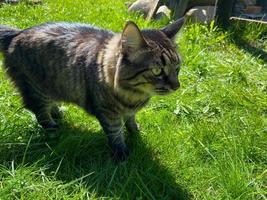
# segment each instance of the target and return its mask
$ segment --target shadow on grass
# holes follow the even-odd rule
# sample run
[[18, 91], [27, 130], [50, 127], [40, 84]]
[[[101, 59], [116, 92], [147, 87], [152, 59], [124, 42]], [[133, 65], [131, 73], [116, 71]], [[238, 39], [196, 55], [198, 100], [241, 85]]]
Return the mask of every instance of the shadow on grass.
[[259, 58], [265, 62], [266, 64], [267, 62], [267, 52], [262, 49], [258, 47], [254, 46], [248, 42], [244, 40], [239, 38], [240, 39], [235, 39], [233, 40], [235, 45], [239, 48], [244, 50], [246, 52], [250, 54], [255, 57]]
[[[73, 127], [68, 124], [64, 124], [59, 130], [62, 135], [58, 142], [54, 141], [49, 143], [42, 142], [40, 137], [30, 140], [29, 146], [26, 145], [14, 144], [9, 148], [6, 146], [0, 146], [0, 159], [7, 163], [14, 159], [17, 165], [28, 165], [35, 164], [38, 160], [38, 165], [45, 166], [47, 170], [46, 174], [51, 174], [56, 180], [60, 180], [67, 184], [77, 181], [78, 183], [82, 182], [82, 186], [91, 193], [96, 193], [98, 197], [107, 197], [123, 199], [168, 199], [182, 200], [191, 198], [189, 193], [182, 187], [176, 183], [174, 176], [164, 166], [160, 164], [152, 150], [142, 141], [141, 135], [137, 134], [130, 137], [128, 143], [131, 148], [130, 155], [126, 162], [117, 164], [111, 159], [106, 137], [102, 131], [92, 132]], [[79, 179], [81, 177], [85, 178]]]
[[239, 48], [243, 50], [253, 56], [257, 58], [259, 58], [266, 63], [267, 63], [267, 54], [266, 50], [262, 49], [259, 44], [255, 43], [252, 38], [248, 41], [249, 40], [244, 37], [248, 34], [253, 34], [257, 35], [257, 40], [261, 38], [262, 37], [266, 38], [267, 36], [267, 26], [263, 27], [257, 27], [257, 24], [251, 24], [247, 26], [244, 24], [238, 23], [234, 23], [230, 28], [230, 38], [233, 43]]

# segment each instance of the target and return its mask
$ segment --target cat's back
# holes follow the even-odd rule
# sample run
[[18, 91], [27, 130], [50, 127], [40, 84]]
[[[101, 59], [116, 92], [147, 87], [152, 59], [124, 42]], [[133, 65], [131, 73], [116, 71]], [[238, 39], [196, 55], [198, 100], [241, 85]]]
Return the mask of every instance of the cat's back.
[[21, 31], [20, 34], [13, 39], [5, 56], [5, 65], [10, 75], [15, 81], [21, 79], [20, 75], [23, 75], [24, 79], [31, 80], [31, 83], [35, 85], [35, 87], [41, 88], [43, 93], [47, 94], [54, 99], [61, 99], [77, 103], [81, 105], [81, 101], [84, 100], [85, 80], [85, 74], [91, 74], [90, 78], [94, 81], [97, 77], [98, 65], [96, 64], [98, 52], [104, 48], [107, 42], [113, 37], [114, 33], [106, 30], [97, 28], [89, 25], [73, 23], [64, 23], [48, 23], [32, 27]]
[[87, 24], [76, 23], [62, 22], [48, 22], [50, 23], [46, 23], [36, 26], [24, 30], [25, 35], [26, 34], [37, 33], [42, 33], [53, 36], [72, 35], [76, 35], [87, 36], [96, 35], [100, 36], [107, 37], [113, 34], [112, 32], [107, 30], [103, 29]]
[[[45, 68], [45, 71], [53, 71], [56, 65], [59, 68], [76, 68], [82, 65], [88, 66], [95, 63], [98, 52], [105, 47], [106, 43], [114, 36], [113, 32], [95, 27], [90, 25], [77, 23], [59, 22], [54, 23], [47, 23], [35, 26], [21, 31], [20, 34], [13, 39], [6, 54], [6, 64], [10, 66], [15, 66], [14, 60], [20, 60], [20, 69], [24, 70], [23, 73], [32, 73], [31, 66], [37, 69]], [[38, 74], [41, 74], [39, 69]]]
[[23, 44], [33, 44], [42, 42], [43, 43], [51, 43], [55, 40], [54, 45], [58, 44], [64, 45], [61, 43], [78, 42], [87, 42], [94, 41], [98, 43], [102, 43], [105, 40], [109, 38], [114, 34], [110, 31], [86, 24], [75, 23], [61, 22], [57, 22], [53, 23], [47, 23], [36, 26], [23, 30], [20, 34], [15, 40]]

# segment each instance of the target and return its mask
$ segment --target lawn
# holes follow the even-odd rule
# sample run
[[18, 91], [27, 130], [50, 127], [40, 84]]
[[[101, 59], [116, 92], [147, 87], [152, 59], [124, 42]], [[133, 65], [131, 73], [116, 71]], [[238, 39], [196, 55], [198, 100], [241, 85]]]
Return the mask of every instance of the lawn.
[[[137, 118], [142, 132], [127, 139], [131, 149], [128, 161], [118, 164], [114, 163], [110, 156], [107, 140], [96, 119], [88, 115], [81, 109], [72, 105], [63, 104], [64, 116], [63, 124], [59, 131], [62, 135], [58, 141], [43, 141], [43, 130], [39, 127], [33, 114], [23, 108], [20, 96], [6, 75], [2, 66], [2, 56], [0, 55], [0, 200], [17, 199], [31, 200], [58, 199], [137, 199], [173, 200], [186, 199], [225, 199], [254, 200], [267, 198], [267, 28], [259, 25], [249, 25], [245, 26], [237, 24], [225, 33], [214, 26], [193, 25], [187, 24], [177, 38], [183, 61], [180, 77], [181, 88], [171, 96], [154, 97], [147, 107], [138, 114]], [[33, 6], [22, 3], [15, 5], [4, 5], [0, 7], [0, 24], [10, 25], [22, 28], [49, 21], [70, 21], [88, 23], [115, 31], [121, 31], [127, 20], [133, 20], [142, 28], [162, 27], [166, 22], [148, 22], [143, 20], [141, 16], [128, 14], [123, 0], [76, 0], [45, 0], [42, 5]]]

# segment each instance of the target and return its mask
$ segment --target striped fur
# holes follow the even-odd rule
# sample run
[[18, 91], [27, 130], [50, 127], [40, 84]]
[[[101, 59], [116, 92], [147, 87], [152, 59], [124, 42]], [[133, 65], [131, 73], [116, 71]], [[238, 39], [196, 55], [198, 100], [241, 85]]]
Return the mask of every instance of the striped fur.
[[[122, 33], [115, 33], [82, 24], [60, 23], [49, 23], [22, 30], [13, 29], [5, 26], [0, 26], [0, 44], [5, 60], [4, 64], [8, 74], [14, 82], [22, 96], [25, 106], [35, 114], [38, 121], [44, 128], [49, 129], [57, 128], [56, 120], [62, 117], [57, 103], [63, 101], [77, 104], [91, 114], [95, 115], [108, 136], [110, 145], [117, 160], [124, 160], [128, 154], [128, 150], [124, 140], [123, 125], [131, 132], [138, 132], [138, 127], [135, 121], [135, 113], [147, 104], [151, 96], [155, 94], [164, 95], [176, 90], [180, 86], [177, 78], [180, 60], [172, 39], [183, 23], [183, 19], [160, 30], [141, 30], [132, 22], [127, 23]], [[161, 72], [155, 76], [155, 72]]]

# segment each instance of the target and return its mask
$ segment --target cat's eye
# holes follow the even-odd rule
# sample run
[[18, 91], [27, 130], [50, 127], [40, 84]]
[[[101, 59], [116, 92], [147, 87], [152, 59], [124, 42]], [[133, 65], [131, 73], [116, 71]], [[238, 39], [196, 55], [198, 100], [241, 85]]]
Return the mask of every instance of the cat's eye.
[[156, 76], [160, 75], [162, 72], [162, 68], [155, 67], [153, 68], [152, 69], [152, 73]]

